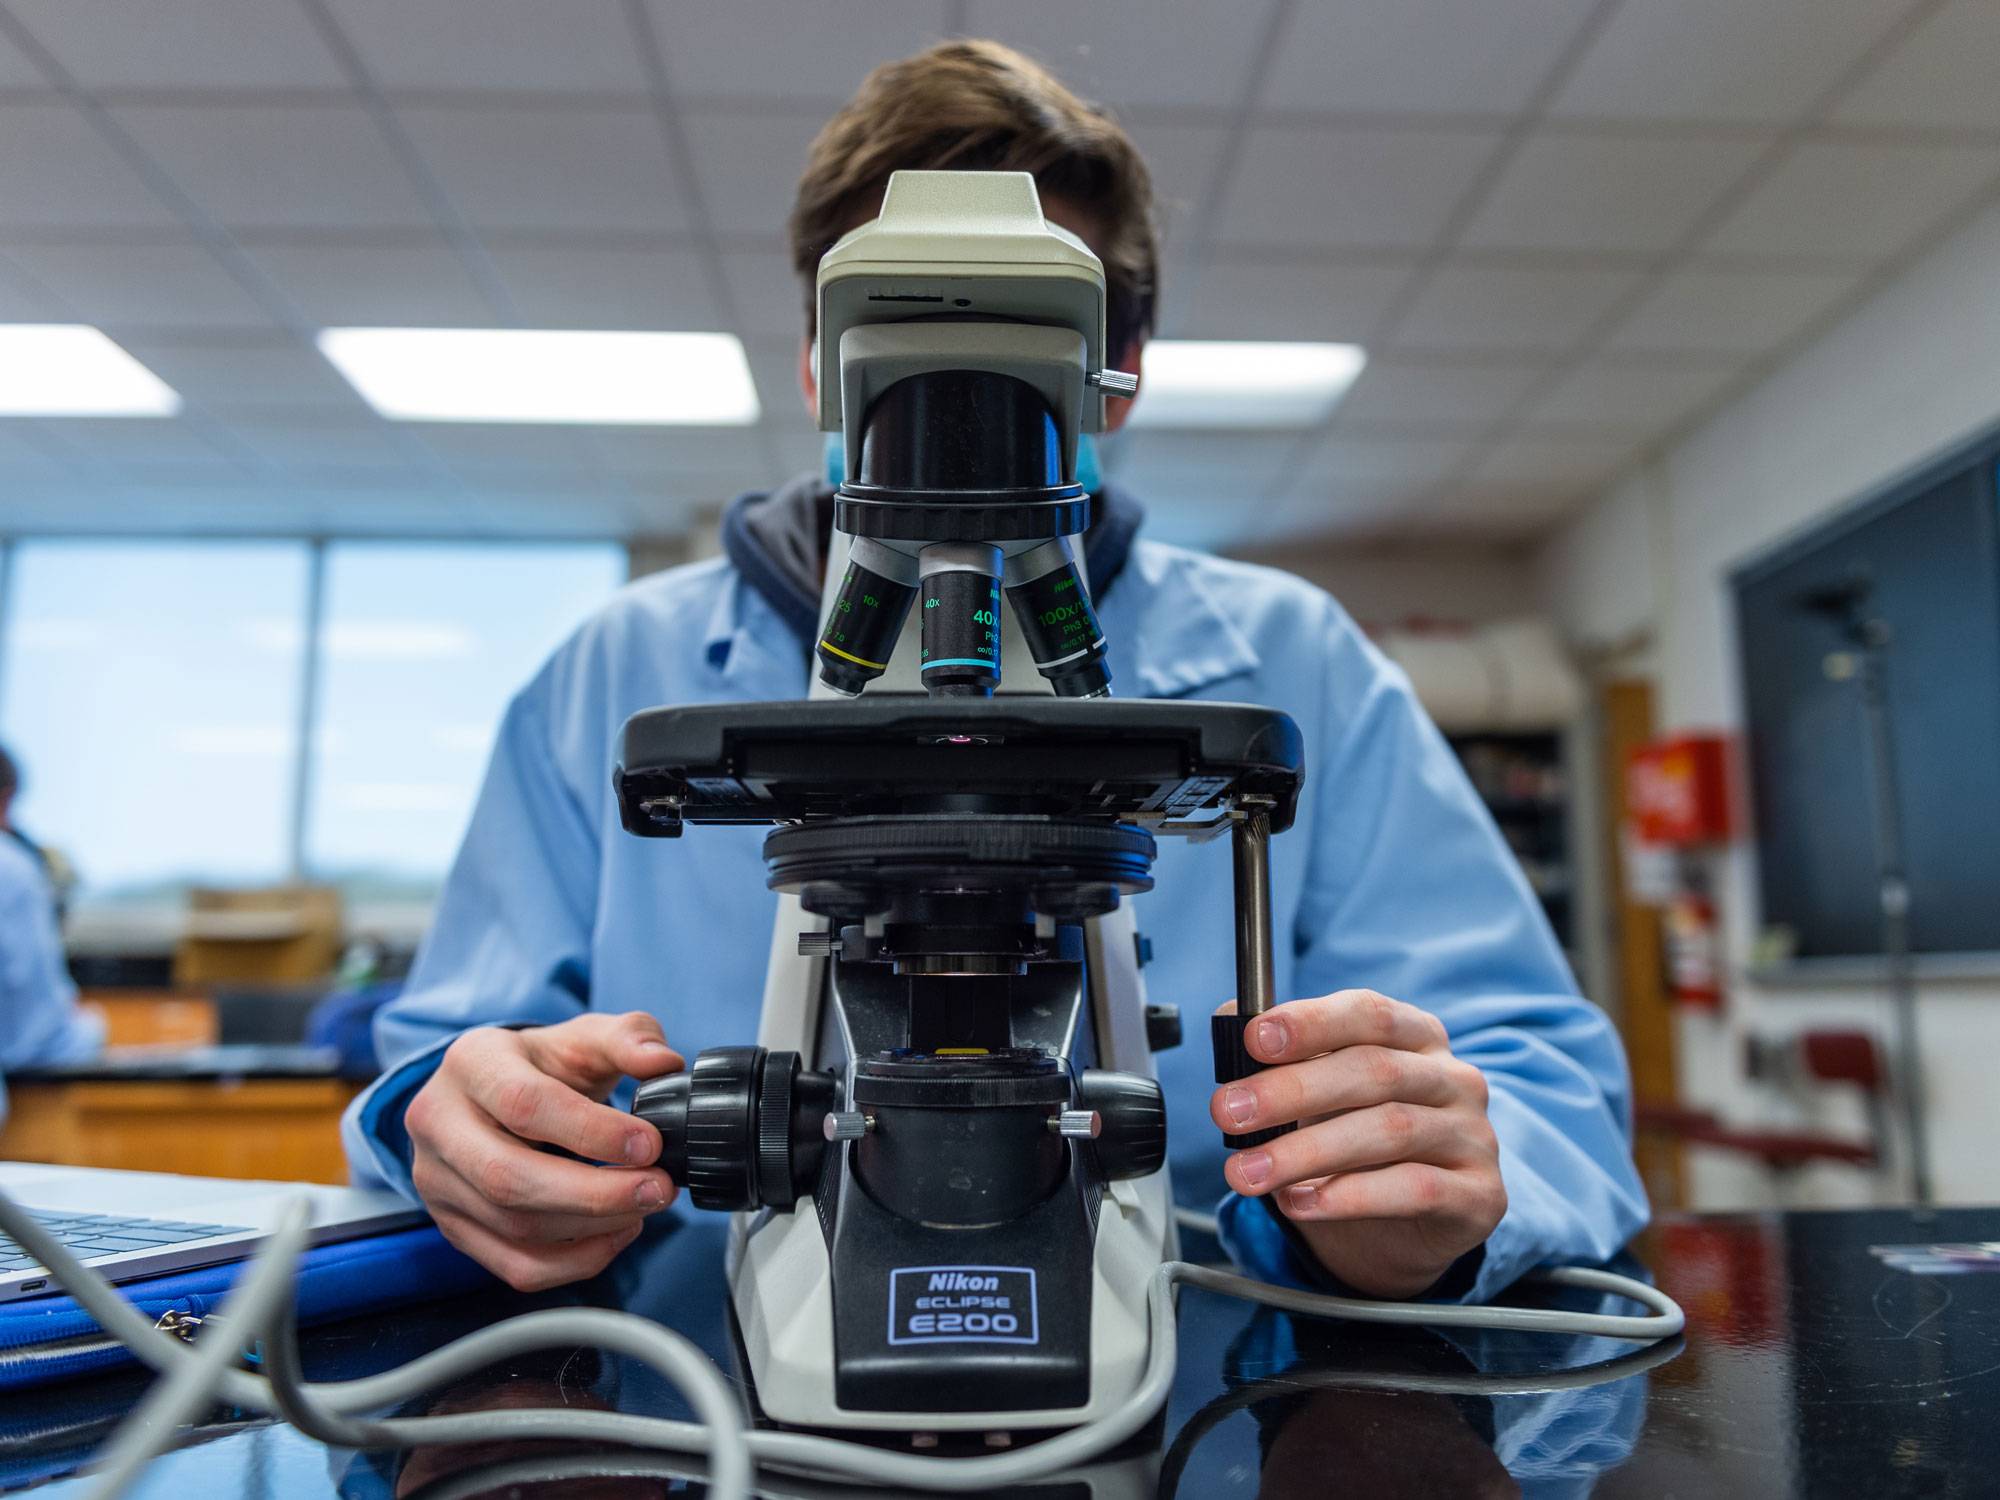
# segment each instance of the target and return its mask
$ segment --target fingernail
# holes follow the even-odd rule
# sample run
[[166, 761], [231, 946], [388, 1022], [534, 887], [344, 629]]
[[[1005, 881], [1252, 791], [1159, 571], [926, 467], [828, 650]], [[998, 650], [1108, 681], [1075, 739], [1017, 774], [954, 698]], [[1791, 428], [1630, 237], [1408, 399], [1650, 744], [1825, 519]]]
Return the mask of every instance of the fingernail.
[[1256, 1113], [1256, 1102], [1254, 1094], [1247, 1089], [1231, 1086], [1224, 1091], [1224, 1109], [1233, 1122], [1239, 1125], [1247, 1124]]
[[1270, 1176], [1271, 1159], [1268, 1153], [1259, 1150], [1239, 1155], [1237, 1159], [1238, 1174], [1242, 1181], [1252, 1187], [1260, 1185]]
[[1312, 1209], [1316, 1204], [1318, 1190], [1316, 1186], [1308, 1184], [1295, 1185], [1287, 1190], [1287, 1201], [1290, 1208], [1295, 1211], [1307, 1211]]
[[1265, 1054], [1271, 1056], [1282, 1054], [1288, 1045], [1288, 1029], [1282, 1021], [1268, 1018], [1256, 1022], [1252, 1028], [1254, 1041], [1258, 1049]]
[[642, 1211], [649, 1212], [662, 1208], [666, 1202], [664, 1191], [656, 1180], [648, 1178], [641, 1181], [635, 1190], [634, 1195], [635, 1202]]
[[671, 1054], [673, 1050], [669, 1044], [662, 1040], [648, 1038], [640, 1041], [637, 1045], [639, 1051], [643, 1054]]
[[629, 1163], [636, 1165], [644, 1165], [650, 1162], [654, 1154], [652, 1144], [645, 1132], [635, 1131], [625, 1136], [624, 1151], [624, 1159]]

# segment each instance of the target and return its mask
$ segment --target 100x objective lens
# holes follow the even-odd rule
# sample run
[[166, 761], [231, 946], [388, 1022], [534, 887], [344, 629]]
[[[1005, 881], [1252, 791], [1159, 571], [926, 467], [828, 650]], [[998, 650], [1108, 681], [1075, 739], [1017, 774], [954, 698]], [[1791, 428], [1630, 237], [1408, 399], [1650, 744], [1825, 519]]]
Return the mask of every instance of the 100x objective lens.
[[1058, 696], [1081, 698], [1108, 694], [1110, 675], [1104, 664], [1105, 639], [1067, 538], [1053, 540], [1007, 563], [1007, 595], [1039, 671], [1047, 678]]

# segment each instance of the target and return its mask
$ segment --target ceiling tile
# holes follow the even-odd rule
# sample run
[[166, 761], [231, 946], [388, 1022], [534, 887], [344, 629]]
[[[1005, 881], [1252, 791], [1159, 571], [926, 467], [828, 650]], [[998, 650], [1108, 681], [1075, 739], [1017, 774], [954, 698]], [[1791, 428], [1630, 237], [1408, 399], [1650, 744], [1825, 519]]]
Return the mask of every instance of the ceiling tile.
[[1639, 282], [1637, 274], [1624, 271], [1576, 268], [1548, 269], [1446, 265], [1431, 276], [1390, 340], [1395, 347], [1479, 351], [1558, 351], [1571, 347]]
[[1295, 6], [1285, 35], [1272, 60], [1259, 100], [1263, 106], [1320, 110], [1446, 113], [1513, 113], [1525, 106], [1591, 9], [1593, 0], [1511, 0], [1506, 4], [1468, 4], [1463, 0], [1345, 0], [1339, 5], [1314, 4]]
[[1523, 427], [1599, 428], [1637, 438], [1651, 438], [1667, 432], [1712, 399], [1735, 378], [1739, 365], [1703, 366], [1634, 363], [1628, 358], [1615, 359], [1586, 359], [1522, 414]]
[[807, 412], [799, 385], [796, 348], [785, 350], [754, 349], [750, 350], [749, 361], [763, 414], [760, 426], [764, 431], [787, 437], [808, 433], [815, 449], [820, 441], [815, 416]]
[[95, 467], [205, 464], [224, 462], [224, 449], [209, 426], [185, 417], [174, 419], [67, 418], [45, 420], [46, 430], [87, 464]]
[[27, 89], [48, 87], [48, 82], [36, 64], [5, 38], [0, 38], [0, 89]]
[[1217, 503], [1245, 503], [1285, 478], [1301, 445], [1296, 432], [1279, 436], [1220, 435], [1137, 430], [1123, 438], [1112, 474], [1119, 483], [1132, 489], [1143, 502], [1156, 494], [1164, 499], [1210, 497]]
[[641, 92], [647, 85], [621, 0], [479, 0], [476, 24], [470, 25], [462, 0], [327, 0], [333, 12], [376, 82], [385, 88], [597, 92]]
[[1996, 88], [1996, 59], [2000, 59], [2000, 8], [1990, 0], [1952, 0], [1934, 12], [1845, 98], [1833, 117], [1838, 121], [1869, 125], [2000, 129], [2000, 88]]
[[805, 292], [801, 280], [794, 274], [788, 256], [780, 250], [743, 250], [723, 250], [721, 258], [723, 272], [739, 327], [746, 338], [772, 344], [793, 342], [805, 335]]
[[1275, 0], [1239, 0], [1220, 6], [1209, 0], [1095, 0], [1086, 6], [1071, 0], [969, 0], [968, 34], [996, 38], [1043, 61], [1077, 94], [1115, 109], [1161, 105], [1227, 106], [1238, 103], [1246, 94], [1253, 62]]
[[836, 103], [847, 98], [872, 68], [899, 53], [913, 52], [945, 35], [946, 0], [871, 0], [863, 23], [852, 8], [787, 0], [732, 0], [726, 5], [707, 0], [649, 0], [668, 77], [678, 97], [750, 97], [797, 104], [806, 101]]
[[1507, 164], [1463, 234], [1468, 247], [1647, 253], [1663, 253], [1683, 239], [1730, 184], [1739, 179], [1765, 146], [1762, 140], [1685, 137], [1658, 139], [1542, 133], [1528, 140]]
[[53, 479], [70, 472], [71, 466], [65, 458], [38, 439], [38, 432], [17, 419], [0, 419], [0, 477], [6, 478], [7, 486], [0, 486], [0, 532], [9, 525], [13, 484], [30, 479]]
[[453, 468], [469, 472], [495, 472], [511, 468], [534, 471], [556, 468], [578, 469], [590, 466], [589, 433], [578, 427], [531, 424], [481, 423], [407, 423], [407, 429], [426, 450]]
[[257, 459], [280, 470], [301, 475], [336, 471], [357, 478], [365, 474], [396, 477], [407, 481], [417, 477], [412, 461], [412, 450], [403, 443], [392, 425], [364, 414], [347, 420], [312, 421], [238, 421], [231, 429]]
[[1390, 249], [1427, 247], [1438, 236], [1451, 211], [1498, 140], [1487, 132], [1423, 129], [1264, 127], [1250, 130], [1223, 199], [1214, 236], [1222, 244]]
[[61, 299], [85, 322], [116, 328], [272, 328], [271, 318], [210, 254], [190, 238], [144, 244], [24, 244], [7, 251], [10, 260]]
[[428, 243], [393, 246], [311, 245], [288, 244], [259, 246], [249, 253], [310, 323], [319, 326], [491, 326], [497, 315], [482, 297], [461, 262], [440, 237]]
[[649, 107], [636, 105], [559, 111], [530, 108], [402, 108], [397, 114], [458, 212], [476, 227], [488, 229], [556, 229], [585, 233], [597, 231], [671, 231], [686, 227], [684, 200], [656, 119]]
[[1861, 274], [1703, 267], [1696, 264], [1670, 274], [1606, 340], [1607, 349], [1622, 351], [1760, 353], [1783, 343], [1852, 291]]
[[1336, 420], [1342, 430], [1354, 425], [1461, 428], [1482, 428], [1500, 419], [1544, 372], [1545, 364], [1529, 361], [1463, 364], [1388, 356], [1371, 360], [1337, 410]]
[[1809, 140], [1798, 145], [1702, 245], [1703, 252], [1844, 257], [1866, 262], [1886, 259], [1923, 237], [1943, 218], [1987, 188], [2000, 171], [2000, 148], [1839, 143]]
[[670, 476], [684, 470], [711, 473], [732, 472], [750, 475], [762, 471], [763, 459], [755, 432], [750, 430], [638, 429], [594, 429], [587, 438], [598, 463], [611, 473]]
[[1227, 339], [1328, 339], [1362, 343], [1373, 333], [1412, 274], [1413, 263], [1275, 262], [1225, 256], [1201, 268], [1184, 291], [1171, 280], [1163, 281], [1163, 332], [1166, 336]]
[[0, 227], [67, 227], [156, 226], [173, 222], [174, 217], [78, 111], [66, 104], [0, 102], [0, 205]]
[[1199, 228], [1209, 191], [1228, 140], [1227, 128], [1220, 126], [1128, 122], [1128, 128], [1149, 169], [1163, 245], [1169, 256]]
[[11, 261], [12, 249], [0, 244], [0, 322], [62, 322], [74, 317], [73, 311], [52, 291]]
[[713, 227], [724, 234], [782, 235], [808, 147], [821, 122], [820, 115], [777, 114], [765, 115], [692, 113], [684, 123], [695, 160], [703, 204]]
[[1792, 122], [1895, 24], [1904, 6], [1879, 0], [1626, 0], [1596, 38], [1553, 102], [1552, 114], [1776, 124]]
[[704, 261], [691, 250], [610, 248], [579, 243], [557, 247], [493, 246], [488, 250], [524, 326], [548, 328], [699, 330], [729, 329], [710, 287]]
[[129, 351], [185, 397], [218, 417], [250, 416], [260, 412], [343, 412], [359, 416], [367, 410], [359, 396], [315, 350], [298, 342], [188, 344], [152, 341], [142, 336], [128, 340]]
[[433, 221], [406, 178], [380, 129], [360, 105], [328, 102], [285, 106], [128, 106], [114, 110], [115, 117], [207, 212], [231, 228], [332, 228], [429, 226]]
[[198, 5], [129, 4], [126, 0], [10, 0], [12, 13], [86, 88], [236, 88], [341, 87], [346, 81], [336, 60], [317, 35], [301, 6], [269, 0], [204, 0]]
[[1296, 472], [1300, 484], [1316, 486], [1330, 493], [1378, 494], [1387, 492], [1414, 493], [1432, 488], [1466, 460], [1473, 448], [1469, 439], [1459, 438], [1386, 437], [1335, 431], [1315, 448]]

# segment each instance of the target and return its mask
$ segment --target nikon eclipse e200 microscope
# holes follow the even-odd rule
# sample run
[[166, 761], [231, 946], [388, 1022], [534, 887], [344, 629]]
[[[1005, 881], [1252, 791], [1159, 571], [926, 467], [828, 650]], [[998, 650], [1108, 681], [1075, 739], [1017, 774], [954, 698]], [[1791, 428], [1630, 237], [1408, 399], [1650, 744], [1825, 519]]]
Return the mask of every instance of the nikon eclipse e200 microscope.
[[[1267, 838], [1291, 823], [1301, 777], [1301, 738], [1290, 718], [1262, 707], [1110, 699], [1103, 640], [1074, 542], [1088, 526], [1090, 499], [1075, 479], [1078, 436], [1101, 429], [1106, 393], [1131, 394], [1134, 377], [1105, 369], [1103, 268], [1079, 239], [1045, 222], [1027, 174], [904, 172], [892, 176], [879, 217], [844, 237], [823, 259], [817, 280], [819, 424], [846, 437], [811, 700], [654, 709], [624, 728], [616, 789], [627, 830], [674, 838], [690, 823], [773, 823], [763, 854], [781, 900], [757, 1045], [704, 1051], [688, 1072], [644, 1085], [633, 1108], [661, 1128], [664, 1165], [699, 1206], [735, 1212], [730, 1269], [735, 1316], [761, 1408], [772, 1420], [809, 1427], [936, 1431], [1056, 1428], [1094, 1420], [1132, 1394], [1148, 1356], [1147, 1284], [1175, 1247], [1163, 1105], [1150, 1054], [1171, 1029], [1144, 1005], [1135, 930], [1120, 897], [1149, 889], [1156, 835], [1233, 836], [1240, 1016], [1215, 1023], [1219, 1074], [1249, 1072], [1240, 1026], [1271, 1003]], [[1026, 654], [1039, 671], [1000, 696], [1003, 658]]]

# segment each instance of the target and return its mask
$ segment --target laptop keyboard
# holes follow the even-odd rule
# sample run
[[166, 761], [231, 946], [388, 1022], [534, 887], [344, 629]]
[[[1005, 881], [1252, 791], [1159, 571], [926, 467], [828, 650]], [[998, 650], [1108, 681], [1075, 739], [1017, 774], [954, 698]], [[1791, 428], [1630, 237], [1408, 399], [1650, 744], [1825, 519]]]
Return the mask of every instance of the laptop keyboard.
[[[251, 1232], [244, 1226], [74, 1213], [55, 1210], [30, 1210], [30, 1216], [85, 1263], [128, 1252], [164, 1248], [220, 1235]], [[14, 1241], [0, 1234], [0, 1275], [41, 1269], [38, 1262]]]

